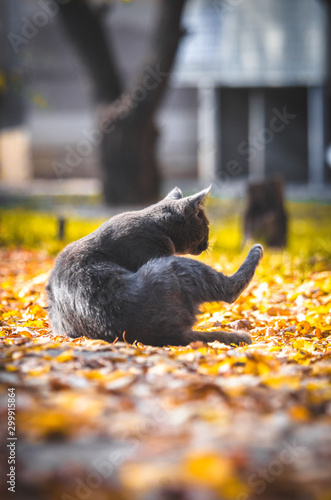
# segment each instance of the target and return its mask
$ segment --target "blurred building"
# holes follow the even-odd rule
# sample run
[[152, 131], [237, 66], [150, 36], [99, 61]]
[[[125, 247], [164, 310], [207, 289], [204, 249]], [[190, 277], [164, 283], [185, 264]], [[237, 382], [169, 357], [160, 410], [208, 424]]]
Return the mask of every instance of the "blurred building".
[[330, 108], [330, 100], [325, 87], [328, 72], [327, 55], [329, 22], [324, 2], [317, 0], [194, 0], [188, 3], [184, 19], [188, 33], [180, 47], [173, 81], [176, 86], [194, 88], [198, 90], [198, 171], [201, 178], [221, 178], [247, 176], [252, 179], [260, 179], [268, 175], [281, 174], [287, 181], [320, 184], [331, 181], [331, 171], [325, 161], [327, 143], [330, 142], [330, 124], [325, 110]]
[[[318, 185], [331, 182], [331, 170], [325, 161], [327, 146], [331, 142], [330, 125], [327, 111], [331, 105], [327, 82], [328, 68], [327, 60], [329, 21], [323, 0], [188, 0], [183, 19], [186, 31], [179, 48], [169, 90], [157, 117], [160, 133], [159, 157], [164, 178], [198, 178], [202, 180], [257, 179], [280, 172], [287, 181]], [[62, 162], [69, 148], [73, 150], [95, 125], [93, 104], [89, 99], [89, 81], [57, 16], [50, 17], [46, 26], [40, 27], [26, 44], [22, 44], [10, 64], [18, 67], [25, 84], [15, 86], [15, 93], [25, 100], [24, 129], [28, 131], [32, 169], [31, 176], [42, 178], [55, 178], [54, 161]], [[106, 18], [122, 77], [129, 88], [144, 61], [145, 54], [153, 32], [158, 3], [148, 0], [136, 0], [130, 4], [114, 1]], [[20, 34], [25, 19], [34, 20], [41, 3], [31, 0], [6, 0], [4, 4], [12, 6], [7, 16], [15, 33]], [[97, 150], [85, 157], [67, 177], [99, 177]], [[7, 42], [8, 27], [2, 34], [2, 43]]]

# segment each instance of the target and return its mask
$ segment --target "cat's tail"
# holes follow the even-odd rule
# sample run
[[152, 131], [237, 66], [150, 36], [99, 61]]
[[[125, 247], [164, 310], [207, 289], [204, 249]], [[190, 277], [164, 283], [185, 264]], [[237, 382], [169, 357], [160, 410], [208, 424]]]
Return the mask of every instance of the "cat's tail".
[[217, 341], [224, 344], [228, 345], [232, 345], [251, 344], [252, 342], [251, 336], [245, 332], [234, 332], [216, 331], [212, 332], [194, 331], [184, 333], [178, 336], [174, 344], [174, 338], [171, 339], [171, 345], [187, 345], [192, 342], [199, 341], [207, 343]]

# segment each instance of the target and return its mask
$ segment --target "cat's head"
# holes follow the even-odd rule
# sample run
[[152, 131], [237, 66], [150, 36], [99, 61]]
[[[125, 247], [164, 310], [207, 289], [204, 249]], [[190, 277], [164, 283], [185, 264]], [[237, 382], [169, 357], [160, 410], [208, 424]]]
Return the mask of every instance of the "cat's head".
[[171, 191], [161, 203], [166, 210], [171, 214], [171, 237], [175, 245], [176, 253], [198, 255], [208, 248], [209, 227], [209, 222], [203, 207], [205, 199], [210, 190], [210, 187], [192, 196], [184, 197], [180, 189], [177, 187]]

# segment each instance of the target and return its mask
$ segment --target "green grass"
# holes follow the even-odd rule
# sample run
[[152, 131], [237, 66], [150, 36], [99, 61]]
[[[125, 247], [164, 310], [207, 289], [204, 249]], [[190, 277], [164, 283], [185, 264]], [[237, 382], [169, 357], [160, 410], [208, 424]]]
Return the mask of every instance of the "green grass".
[[[68, 218], [66, 223], [65, 240], [60, 242], [57, 237], [58, 227], [57, 216], [18, 208], [17, 209], [0, 209], [0, 245], [8, 247], [17, 246], [44, 250], [53, 255], [57, 253], [66, 244], [82, 237], [97, 228], [105, 220], [86, 220], [75, 218]], [[327, 261], [331, 259], [331, 205], [296, 203], [288, 203], [287, 208], [289, 216], [288, 251], [292, 256], [297, 256], [303, 259], [320, 257]], [[243, 203], [223, 202], [213, 199], [207, 204], [207, 210], [211, 218], [210, 253], [216, 254], [237, 255], [243, 250], [242, 231], [242, 225]]]
[[17, 246], [28, 248], [44, 250], [53, 255], [57, 253], [67, 244], [82, 237], [96, 229], [103, 221], [74, 219], [66, 220], [65, 237], [63, 241], [58, 240], [58, 216], [21, 209], [2, 209], [0, 212], [0, 246], [12, 247]]

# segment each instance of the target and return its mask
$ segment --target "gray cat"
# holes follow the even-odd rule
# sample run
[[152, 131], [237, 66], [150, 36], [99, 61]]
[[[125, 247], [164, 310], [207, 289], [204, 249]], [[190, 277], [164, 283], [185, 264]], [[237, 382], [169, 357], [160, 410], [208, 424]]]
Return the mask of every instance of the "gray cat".
[[257, 266], [263, 255], [263, 247], [258, 244], [253, 246], [244, 262], [236, 273], [229, 277], [198, 261], [177, 256], [187, 254], [197, 255], [207, 249], [209, 232], [208, 220], [203, 209], [203, 202], [209, 190], [184, 198], [179, 188], [175, 188], [161, 201], [143, 210], [124, 213], [110, 219], [89, 235], [67, 246], [58, 256], [46, 287], [51, 324], [54, 334], [67, 334], [73, 337], [85, 336], [113, 342], [116, 338], [132, 343], [136, 340], [145, 344], [156, 346], [177, 345], [186, 345], [193, 341], [211, 342], [215, 340], [228, 344], [252, 343], [249, 334], [238, 332], [204, 332], [192, 331], [201, 303], [216, 301], [234, 302], [251, 281]]

